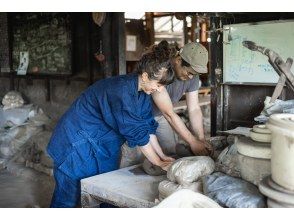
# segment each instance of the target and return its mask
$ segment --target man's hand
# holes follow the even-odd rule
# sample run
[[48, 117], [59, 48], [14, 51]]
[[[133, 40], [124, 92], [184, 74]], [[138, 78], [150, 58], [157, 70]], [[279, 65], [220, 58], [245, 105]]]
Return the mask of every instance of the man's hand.
[[205, 140], [201, 142], [203, 142], [205, 146], [205, 147], [209, 154], [207, 155], [211, 157], [214, 155], [214, 150], [211, 144]]
[[198, 156], [212, 156], [213, 154], [213, 149], [211, 145], [206, 141], [204, 139], [203, 141], [197, 140], [196, 137], [192, 143], [190, 143], [190, 145], [191, 149], [194, 154]]

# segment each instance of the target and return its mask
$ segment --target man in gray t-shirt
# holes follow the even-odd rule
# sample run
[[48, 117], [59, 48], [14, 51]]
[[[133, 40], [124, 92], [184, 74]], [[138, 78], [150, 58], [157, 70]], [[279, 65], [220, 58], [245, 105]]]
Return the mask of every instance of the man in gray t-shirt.
[[[179, 102], [183, 95], [188, 93], [197, 91], [199, 88], [199, 77], [200, 76], [196, 75], [192, 78], [188, 80], [180, 80], [176, 78], [172, 84], [166, 86], [166, 89], [168, 93], [170, 98], [173, 105], [178, 102]], [[153, 115], [156, 116], [162, 116], [162, 113], [153, 101]]]
[[[159, 92], [155, 92], [152, 94], [153, 102], [153, 111], [155, 118], [159, 124], [156, 135], [160, 144], [165, 152], [166, 153], [175, 153], [175, 146], [177, 143], [177, 138], [175, 132], [186, 142], [188, 143], [192, 151], [196, 155], [209, 155], [211, 152], [211, 147], [205, 139], [203, 125], [203, 118], [200, 106], [198, 100], [199, 78], [199, 73], [207, 73], [208, 52], [204, 46], [198, 43], [191, 43], [185, 44], [176, 57], [172, 59], [173, 68], [176, 74], [177, 78], [173, 83], [167, 86]], [[186, 98], [187, 108], [192, 131], [189, 130], [179, 116], [173, 111], [173, 104], [177, 103], [185, 93]]]

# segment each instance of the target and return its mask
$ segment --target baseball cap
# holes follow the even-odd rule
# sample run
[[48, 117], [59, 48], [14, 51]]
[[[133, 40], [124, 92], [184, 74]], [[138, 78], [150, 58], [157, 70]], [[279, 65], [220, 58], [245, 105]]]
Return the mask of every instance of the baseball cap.
[[194, 74], [201, 73], [207, 73], [208, 71], [207, 67], [208, 59], [208, 52], [206, 48], [201, 44], [199, 43], [192, 42], [184, 45], [184, 47], [180, 50], [179, 54], [183, 60], [184, 59], [187, 63], [189, 63], [194, 71], [195, 71]]

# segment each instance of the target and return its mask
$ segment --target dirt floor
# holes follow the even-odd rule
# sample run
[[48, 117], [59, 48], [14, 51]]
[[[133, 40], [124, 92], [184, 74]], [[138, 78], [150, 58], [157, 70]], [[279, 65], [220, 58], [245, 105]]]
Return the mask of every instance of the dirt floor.
[[13, 208], [36, 207], [49, 207], [54, 186], [54, 182], [53, 178], [38, 172], [31, 170], [28, 172], [24, 172], [20, 175], [15, 175], [5, 169], [0, 171], [0, 208]]

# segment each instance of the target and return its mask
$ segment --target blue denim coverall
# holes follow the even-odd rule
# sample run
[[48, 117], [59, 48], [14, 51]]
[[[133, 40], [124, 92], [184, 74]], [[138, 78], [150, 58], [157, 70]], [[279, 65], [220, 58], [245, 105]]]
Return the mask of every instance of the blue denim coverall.
[[152, 116], [151, 97], [142, 91], [138, 91], [138, 74], [131, 74], [129, 75], [118, 76], [98, 81], [81, 94], [59, 121], [55, 128], [47, 148], [48, 154], [54, 159], [54, 174], [56, 185], [51, 203], [51, 207], [76, 207], [80, 202], [80, 180], [87, 177], [115, 170], [119, 168], [120, 147], [127, 140], [129, 147], [144, 146], [149, 142], [149, 134], [155, 134], [158, 125]]

